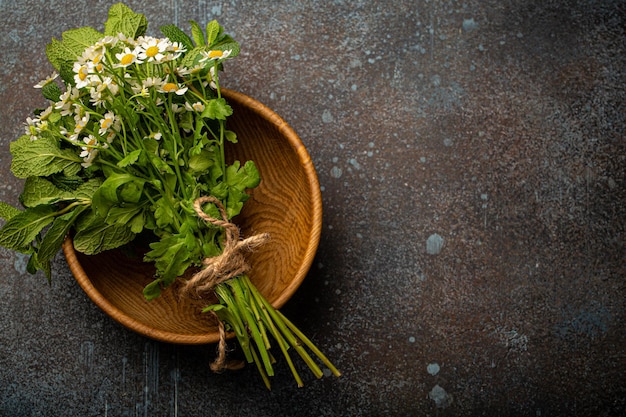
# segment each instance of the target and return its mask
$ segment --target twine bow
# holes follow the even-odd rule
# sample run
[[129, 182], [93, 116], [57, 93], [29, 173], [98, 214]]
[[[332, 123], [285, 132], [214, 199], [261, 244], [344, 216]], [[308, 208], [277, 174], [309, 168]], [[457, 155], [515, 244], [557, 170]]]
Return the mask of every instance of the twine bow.
[[[191, 278], [184, 283], [180, 290], [183, 295], [194, 293], [200, 296], [210, 293], [214, 287], [230, 279], [246, 273], [250, 268], [243, 254], [260, 246], [269, 239], [269, 234], [265, 233], [251, 236], [241, 241], [239, 229], [234, 223], [228, 221], [228, 216], [225, 208], [219, 199], [212, 196], [205, 196], [194, 200], [194, 210], [199, 217], [208, 223], [224, 229], [225, 235], [223, 252], [217, 256], [205, 258], [202, 263], [204, 267]], [[240, 369], [244, 363], [240, 361], [229, 361], [226, 357], [226, 333], [224, 324], [215, 312], [212, 312], [217, 321], [219, 333], [218, 354], [215, 360], [210, 366], [212, 371], [221, 372], [228, 369], [233, 370]], [[213, 218], [206, 214], [202, 208], [204, 203], [212, 203], [219, 209], [222, 219]]]
[[[228, 221], [227, 213], [220, 200], [212, 196], [205, 196], [194, 200], [194, 209], [199, 217], [208, 223], [224, 229], [225, 235], [223, 252], [217, 256], [205, 258], [202, 263], [204, 267], [183, 285], [181, 291], [185, 296], [192, 292], [200, 296], [211, 292], [215, 286], [230, 279], [246, 273], [250, 268], [244, 257], [245, 251], [251, 251], [265, 243], [269, 238], [269, 234], [265, 233], [254, 235], [240, 241], [239, 228], [233, 223]], [[201, 207], [206, 203], [212, 203], [216, 205], [223, 219], [214, 218], [207, 215]]]

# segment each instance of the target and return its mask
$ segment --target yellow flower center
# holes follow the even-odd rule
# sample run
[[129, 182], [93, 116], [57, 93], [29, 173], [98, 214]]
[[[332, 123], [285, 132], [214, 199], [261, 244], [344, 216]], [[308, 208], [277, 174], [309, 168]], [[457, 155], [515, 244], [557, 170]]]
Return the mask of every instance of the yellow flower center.
[[210, 59], [211, 58], [219, 58], [223, 56], [223, 51], [219, 50], [211, 50], [208, 55]]
[[170, 83], [172, 82], [164, 84], [163, 89], [163, 91], [168, 92], [173, 92], [177, 90], [178, 88], [178, 86], [174, 83]]
[[106, 129], [108, 129], [111, 125], [113, 121], [111, 118], [106, 118], [101, 121], [101, 128]]
[[155, 57], [159, 52], [159, 48], [156, 46], [150, 46], [150, 47], [146, 49], [146, 56], [151, 57]]
[[88, 72], [87, 68], [83, 66], [84, 67], [81, 67], [78, 73], [78, 76], [81, 81], [83, 81], [87, 78]]
[[125, 55], [124, 55], [120, 61], [121, 64], [123, 65], [127, 65], [131, 64], [134, 60], [135, 59], [135, 55], [130, 53]]

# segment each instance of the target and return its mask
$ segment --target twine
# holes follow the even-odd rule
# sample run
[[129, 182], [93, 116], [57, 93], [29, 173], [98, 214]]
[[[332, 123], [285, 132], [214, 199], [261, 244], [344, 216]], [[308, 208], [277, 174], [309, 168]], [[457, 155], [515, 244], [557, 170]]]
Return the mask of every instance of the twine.
[[[204, 196], [195, 200], [194, 209], [199, 217], [208, 223], [224, 229], [225, 235], [223, 252], [217, 256], [205, 258], [202, 263], [204, 267], [185, 283], [181, 289], [182, 295], [188, 295], [192, 292], [200, 296], [210, 293], [214, 287], [230, 279], [246, 273], [250, 268], [244, 257], [245, 251], [251, 251], [265, 243], [269, 238], [269, 234], [265, 233], [255, 235], [239, 241], [240, 234], [239, 229], [234, 223], [229, 222], [226, 211], [220, 200], [212, 196]], [[206, 203], [212, 203], [216, 205], [223, 219], [212, 218], [203, 211], [202, 205]]]
[[[205, 196], [194, 200], [194, 209], [197, 215], [206, 222], [224, 229], [225, 233], [223, 252], [217, 256], [205, 258], [202, 263], [203, 268], [183, 284], [180, 290], [183, 295], [189, 295], [193, 293], [200, 297], [213, 291], [214, 287], [230, 279], [246, 273], [250, 268], [244, 257], [244, 252], [253, 250], [263, 244], [270, 238], [268, 233], [259, 234], [240, 240], [239, 228], [233, 223], [229, 221], [226, 210], [220, 200], [212, 196]], [[215, 312], [212, 313], [217, 320], [219, 333], [218, 356], [211, 365], [211, 369], [215, 372], [220, 372], [227, 369], [240, 369], [244, 364], [239, 361], [226, 361], [226, 333], [224, 325]], [[213, 203], [218, 209], [223, 219], [214, 218], [207, 215], [201, 207], [206, 203]]]

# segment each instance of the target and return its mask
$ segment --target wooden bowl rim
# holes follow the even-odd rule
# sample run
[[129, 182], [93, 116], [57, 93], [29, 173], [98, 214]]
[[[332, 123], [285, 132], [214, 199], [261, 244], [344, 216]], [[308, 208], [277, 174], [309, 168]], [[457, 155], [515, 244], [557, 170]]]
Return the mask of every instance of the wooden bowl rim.
[[[223, 96], [230, 102], [249, 109], [258, 116], [274, 125], [295, 151], [308, 179], [311, 196], [313, 217], [311, 222], [312, 228], [308, 244], [301, 264], [293, 279], [277, 299], [271, 303], [275, 308], [279, 308], [287, 302], [299, 287], [309, 271], [319, 244], [322, 224], [322, 202], [320, 186], [316, 171], [309, 154], [300, 138], [287, 122], [271, 109], [258, 101], [242, 93], [228, 89], [222, 88]], [[205, 344], [214, 343], [219, 340], [218, 332], [194, 335], [184, 334], [161, 330], [148, 326], [125, 313], [104, 297], [92, 283], [78, 259], [71, 238], [67, 237], [63, 244], [63, 251], [69, 267], [79, 285], [92, 301], [109, 316], [124, 326], [142, 335], [164, 342], [179, 344]]]

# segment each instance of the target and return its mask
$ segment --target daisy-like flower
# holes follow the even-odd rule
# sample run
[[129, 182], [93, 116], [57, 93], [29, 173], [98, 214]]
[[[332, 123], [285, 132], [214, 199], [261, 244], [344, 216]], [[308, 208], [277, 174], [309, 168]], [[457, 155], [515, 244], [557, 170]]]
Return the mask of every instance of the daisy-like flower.
[[79, 156], [85, 161], [81, 165], [86, 168], [92, 165], [93, 161], [99, 152], [98, 141], [96, 137], [92, 135], [90, 135], [82, 140], [86, 145], [81, 147], [82, 151]]
[[77, 114], [75, 117], [75, 123], [74, 132], [69, 138], [69, 140], [74, 142], [78, 141], [78, 139], [82, 131], [84, 130], [88, 123], [90, 118], [89, 113], [84, 113], [83, 115]]
[[101, 80], [98, 78], [95, 83], [94, 87], [90, 91], [91, 98], [91, 102], [95, 104], [96, 106], [105, 104], [110, 97], [116, 95], [119, 90], [119, 86], [115, 83], [111, 77], [106, 77]]
[[60, 101], [55, 103], [54, 108], [62, 111], [59, 113], [63, 116], [66, 116], [72, 114], [72, 108], [73, 104], [80, 96], [80, 91], [74, 87], [62, 93], [60, 97]]
[[162, 138], [162, 133], [160, 132], [151, 132], [150, 135], [147, 136], [143, 139], [154, 139], [158, 141]]
[[199, 101], [192, 104], [185, 102], [185, 109], [189, 111], [192, 111], [200, 113], [205, 110], [205, 106], [201, 101], [200, 103]]
[[177, 95], [184, 95], [188, 89], [188, 87], [179, 85], [179, 84], [171, 82], [165, 82], [158, 91], [162, 93], [174, 93]]
[[139, 44], [138, 51], [138, 59], [147, 62], [153, 62], [160, 63], [164, 61], [165, 57], [165, 53], [168, 49], [170, 45], [169, 39], [165, 38], [161, 39], [150, 37], [144, 37]]
[[34, 88], [40, 89], [51, 83], [57, 78], [59, 74], [55, 72], [48, 77], [46, 79], [41, 81], [35, 85], [34, 84]]
[[133, 80], [131, 84], [131, 89], [136, 96], [146, 97], [150, 97], [150, 91], [153, 90], [160, 91], [165, 82], [162, 78], [158, 77], [147, 77], [139, 83]]
[[38, 139], [39, 130], [38, 129], [38, 125], [40, 121], [40, 119], [27, 117], [25, 127], [25, 134], [30, 136], [30, 141], [34, 141]]
[[81, 63], [77, 61], [73, 64], [74, 79], [77, 89], [81, 89], [91, 84], [91, 79], [89, 76], [89, 66], [85, 63]]
[[201, 52], [203, 58], [201, 58], [199, 62], [204, 62], [214, 60], [222, 60], [228, 58], [228, 57], [232, 52], [232, 50], [211, 50], [207, 52]]
[[165, 61], [169, 61], [177, 59], [182, 55], [182, 53], [186, 52], [186, 50], [182, 44], [178, 42], [170, 42], [167, 49], [168, 55], [167, 53]]
[[143, 63], [138, 57], [138, 52], [136, 49], [132, 50], [128, 47], [126, 47], [123, 52], [116, 54], [116, 57], [119, 61], [119, 63], [114, 65], [115, 68], [123, 67], [125, 68], [135, 63]]
[[98, 133], [103, 136], [114, 129], [119, 125], [119, 120], [113, 112], [109, 111], [110, 112], [105, 113], [99, 123], [100, 127]]
[[104, 54], [108, 48], [111, 48], [115, 46], [119, 40], [119, 38], [115, 36], [106, 36], [100, 40], [93, 45], [94, 50], [100, 53], [100, 54]]

